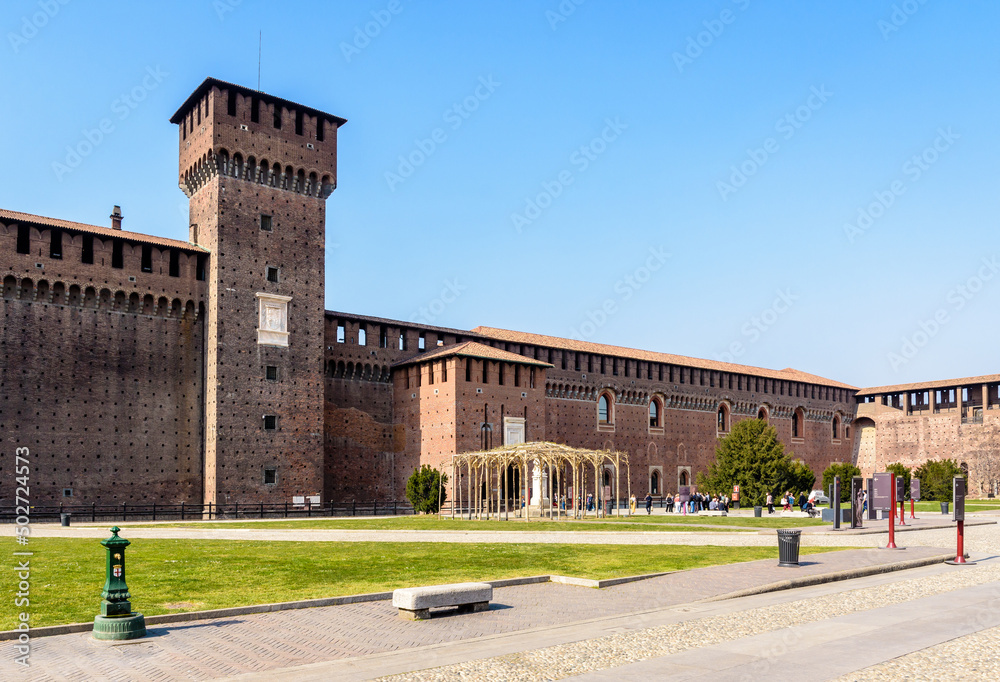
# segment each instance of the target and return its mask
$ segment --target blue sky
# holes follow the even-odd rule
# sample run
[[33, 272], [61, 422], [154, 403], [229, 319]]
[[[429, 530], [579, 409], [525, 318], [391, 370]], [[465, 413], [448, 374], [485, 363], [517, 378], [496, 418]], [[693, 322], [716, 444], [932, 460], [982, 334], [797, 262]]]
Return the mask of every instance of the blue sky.
[[[127, 229], [187, 239], [186, 199], [177, 187], [177, 132], [167, 119], [207, 75], [256, 87], [258, 31], [263, 30], [261, 90], [348, 118], [340, 133], [339, 186], [327, 203], [327, 308], [461, 328], [488, 325], [776, 368], [793, 367], [864, 387], [999, 372], [1000, 241], [997, 237], [1000, 55], [994, 40], [1000, 5], [988, 2], [777, 2], [717, 0], [695, 3], [573, 1], [447, 3], [403, 0], [295, 5], [246, 0], [130, 4], [71, 0], [5, 3], [0, 47], [4, 172], [0, 207], [104, 225], [113, 203], [122, 205]], [[112, 126], [74, 167], [60, 167], [104, 119]]]

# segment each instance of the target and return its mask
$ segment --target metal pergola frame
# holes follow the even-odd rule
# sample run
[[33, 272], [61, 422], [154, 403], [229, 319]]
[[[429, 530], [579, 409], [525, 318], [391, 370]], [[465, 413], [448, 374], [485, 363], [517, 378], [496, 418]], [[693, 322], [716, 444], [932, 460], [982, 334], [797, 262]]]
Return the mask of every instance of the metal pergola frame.
[[[621, 516], [620, 494], [622, 465], [626, 470], [626, 485], [627, 499], [631, 497], [629, 453], [613, 450], [592, 450], [548, 442], [528, 442], [512, 445], [507, 445], [483, 451], [456, 454], [452, 456], [452, 494], [451, 517], [455, 518], [456, 508], [461, 506], [464, 491], [470, 519], [509, 519], [509, 501], [514, 500], [515, 515], [529, 521], [531, 515], [531, 506], [527, 497], [530, 484], [529, 467], [538, 467], [549, 474], [548, 488], [556, 491], [557, 499], [565, 496], [570, 484], [572, 493], [570, 508], [562, 509], [560, 503], [543, 508], [539, 499], [538, 514], [540, 518], [582, 518], [587, 515], [583, 503], [588, 483], [587, 475], [592, 469], [596, 517], [606, 515], [601, 504], [601, 473], [610, 464], [613, 468], [616, 515]], [[513, 465], [519, 473], [518, 490], [510, 491], [506, 473]], [[466, 474], [465, 491], [459, 479]], [[484, 486], [486, 495], [479, 492]]]

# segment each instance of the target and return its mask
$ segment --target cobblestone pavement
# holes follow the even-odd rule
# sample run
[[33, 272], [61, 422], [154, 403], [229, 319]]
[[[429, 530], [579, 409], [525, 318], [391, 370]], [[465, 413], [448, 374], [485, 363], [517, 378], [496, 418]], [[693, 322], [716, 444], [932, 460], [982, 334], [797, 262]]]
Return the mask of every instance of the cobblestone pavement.
[[[401, 619], [388, 601], [287, 611], [152, 627], [147, 639], [115, 646], [94, 642], [87, 633], [38, 638], [32, 641], [30, 680], [66, 680], [89, 679], [96, 675], [108, 680], [208, 679], [483, 637], [668, 607], [785, 579], [941, 554], [941, 549], [915, 548], [906, 551], [854, 550], [803, 557], [803, 565], [791, 575], [772, 559], [685, 571], [599, 590], [562, 584], [546, 583], [496, 589], [490, 611], [458, 617], [445, 616], [418, 623]], [[0, 644], [0, 660], [12, 660], [13, 644]]]
[[[736, 643], [735, 651], [744, 651], [764, 633], [779, 631], [781, 639], [757, 644], [757, 650], [729, 669], [709, 671], [704, 679], [760, 679], [773, 676], [780, 678], [779, 670], [810, 624], [910, 602], [920, 604], [923, 610], [938, 609], [937, 636], [948, 641], [926, 647], [914, 646], [900, 656], [891, 652], [912, 635], [901, 626], [896, 637], [880, 639], [885, 649], [879, 663], [866, 667], [862, 656], [856, 660], [860, 669], [840, 677], [838, 681], [902, 679], [924, 680], [993, 679], [1000, 677], [1000, 628], [994, 627], [1000, 605], [1000, 528], [994, 525], [967, 529], [967, 547], [987, 555], [988, 561], [977, 566], [956, 567], [947, 573], [912, 579], [901, 578], [888, 584], [857, 590], [846, 589], [835, 594], [702, 619], [689, 619], [679, 625], [669, 625], [435, 668], [385, 678], [397, 682], [480, 679], [513, 680], [551, 680], [579, 676], [590, 680], [619, 679], [703, 679], [694, 660], [709, 661], [733, 652], [712, 650], [722, 643]], [[832, 676], [817, 661], [803, 654], [787, 672], [797, 677], [807, 670], [809, 679], [828, 679]], [[962, 608], [948, 602], [954, 599], [949, 595], [942, 604], [923, 604], [920, 600], [968, 589], [980, 589], [976, 599]], [[905, 533], [897, 537], [907, 544], [953, 538], [954, 529]], [[963, 618], [961, 625], [946, 622], [948, 616]], [[855, 536], [883, 541], [885, 536]], [[864, 627], [862, 621], [853, 623], [855, 632]], [[955, 625], [950, 635], [940, 630]], [[691, 652], [686, 661], [682, 652]]]

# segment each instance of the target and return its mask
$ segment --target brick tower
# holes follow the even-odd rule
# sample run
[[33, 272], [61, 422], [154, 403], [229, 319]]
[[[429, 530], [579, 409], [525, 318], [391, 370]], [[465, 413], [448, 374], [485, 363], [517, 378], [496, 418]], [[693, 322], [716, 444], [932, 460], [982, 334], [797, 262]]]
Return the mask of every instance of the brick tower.
[[170, 119], [179, 126], [179, 183], [190, 203], [190, 241], [209, 250], [205, 364], [204, 495], [206, 503], [293, 502], [293, 497], [320, 495], [323, 487], [325, 201], [336, 186], [337, 131], [345, 119], [253, 90], [210, 78], [205, 80]]

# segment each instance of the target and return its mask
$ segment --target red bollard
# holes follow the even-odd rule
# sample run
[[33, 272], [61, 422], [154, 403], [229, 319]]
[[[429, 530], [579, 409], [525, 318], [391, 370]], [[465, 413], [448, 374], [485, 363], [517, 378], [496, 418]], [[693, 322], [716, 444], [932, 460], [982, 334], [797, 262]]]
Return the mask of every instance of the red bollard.
[[894, 529], [895, 507], [895, 475], [892, 475], [891, 481], [890, 502], [889, 529], [889, 537], [886, 549], [898, 549], [894, 541]]
[[957, 521], [957, 553], [955, 563], [960, 564], [966, 563], [966, 560], [964, 556], [964, 521]]
[[960, 519], [957, 523], [957, 553], [955, 558], [945, 561], [946, 564], [953, 565], [961, 565], [966, 566], [975, 565], [976, 562], [966, 560], [964, 548], [964, 521]]
[[901, 526], [905, 526], [905, 500], [899, 500], [900, 507], [899, 516], [899, 522]]
[[911, 504], [910, 517], [911, 519], [915, 519], [914, 512], [914, 501], [915, 500], [911, 499]]

